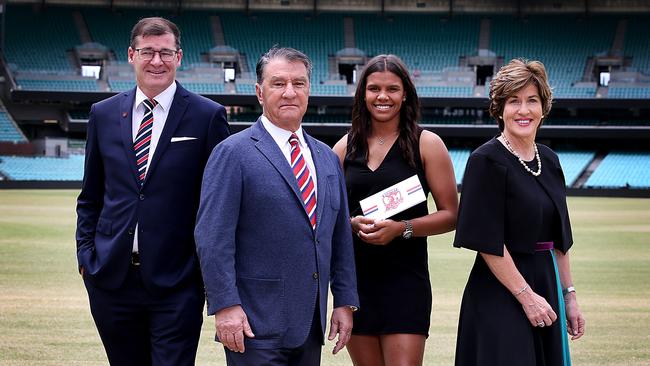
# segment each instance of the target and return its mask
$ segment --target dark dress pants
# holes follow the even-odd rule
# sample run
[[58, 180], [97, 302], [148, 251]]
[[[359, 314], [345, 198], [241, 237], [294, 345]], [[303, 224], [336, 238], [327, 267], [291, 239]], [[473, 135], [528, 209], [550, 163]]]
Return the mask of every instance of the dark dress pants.
[[232, 352], [224, 347], [227, 364], [229, 366], [316, 366], [320, 365], [323, 340], [323, 335], [320, 324], [320, 314], [317, 304], [310, 332], [304, 344], [298, 348], [290, 349], [283, 348], [277, 349], [256, 349], [246, 348], [245, 353]]
[[84, 280], [89, 297], [91, 312], [106, 351], [110, 364], [115, 366], [130, 365], [138, 366], [149, 365], [194, 365], [203, 317], [202, 312], [204, 304], [204, 292], [198, 280], [181, 288], [171, 290], [161, 295], [154, 295], [147, 292], [143, 285], [138, 266], [131, 266], [124, 284], [117, 290], [104, 290], [96, 287], [88, 280]]

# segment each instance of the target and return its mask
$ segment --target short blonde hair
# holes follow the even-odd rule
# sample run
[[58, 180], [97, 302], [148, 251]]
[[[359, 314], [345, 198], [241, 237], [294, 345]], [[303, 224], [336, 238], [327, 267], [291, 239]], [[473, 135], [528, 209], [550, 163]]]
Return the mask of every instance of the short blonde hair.
[[530, 61], [523, 59], [514, 59], [502, 67], [490, 83], [490, 90], [489, 97], [490, 101], [489, 110], [490, 115], [497, 121], [500, 130], [503, 131], [504, 127], [502, 116], [506, 100], [513, 95], [530, 84], [536, 86], [542, 103], [543, 115], [547, 116], [551, 109], [552, 99], [552, 91], [549, 85], [546, 71], [544, 65], [538, 61]]

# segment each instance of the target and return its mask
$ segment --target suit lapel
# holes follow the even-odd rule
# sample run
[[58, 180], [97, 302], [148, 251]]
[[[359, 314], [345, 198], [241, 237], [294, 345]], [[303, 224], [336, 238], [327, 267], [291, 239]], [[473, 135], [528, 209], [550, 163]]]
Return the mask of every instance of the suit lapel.
[[188, 106], [187, 95], [187, 91], [177, 83], [177, 89], [173, 100], [163, 129], [155, 150], [153, 157], [153, 159], [149, 165], [144, 184], [146, 184], [150, 176], [154, 173], [155, 169], [168, 146]]
[[307, 134], [303, 128], [303, 134], [311, 152], [311, 154], [316, 172], [311, 172], [317, 177], [317, 201], [316, 212], [317, 216], [316, 229], [320, 227], [324, 205], [326, 192], [328, 192], [327, 181], [327, 177], [323, 153], [312, 137]]
[[139, 187], [135, 153], [133, 146], [132, 116], [133, 106], [135, 99], [135, 93], [136, 89], [134, 88], [127, 92], [122, 94], [122, 98], [120, 102], [120, 108], [118, 112], [119, 113], [121, 132], [121, 136], [124, 150], [126, 155], [127, 163], [131, 170], [134, 181]]
[[264, 128], [260, 119], [251, 127], [251, 138], [256, 141], [255, 146], [260, 152], [274, 167], [283, 178], [294, 194], [294, 195], [303, 209], [304, 217], [309, 220], [307, 216], [299, 189], [297, 183], [296, 179], [285, 157], [269, 133]]

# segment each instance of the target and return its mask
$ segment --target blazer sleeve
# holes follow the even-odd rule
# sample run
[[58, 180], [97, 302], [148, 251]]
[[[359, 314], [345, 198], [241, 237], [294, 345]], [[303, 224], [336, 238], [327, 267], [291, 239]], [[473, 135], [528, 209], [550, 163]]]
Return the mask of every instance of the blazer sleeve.
[[207, 300], [207, 309], [208, 315], [212, 315], [219, 310], [241, 303], [236, 284], [235, 255], [236, 246], [235, 239], [236, 230], [238, 223], [240, 202], [242, 194], [242, 177], [240, 161], [234, 148], [231, 144], [221, 143], [214, 149], [209, 159], [204, 172], [199, 208], [195, 230], [195, 239], [197, 252], [204, 281]]
[[95, 111], [95, 104], [91, 108], [87, 130], [87, 139], [85, 153], [84, 173], [81, 191], [77, 199], [77, 218], [76, 237], [77, 257], [79, 266], [87, 265], [93, 253], [95, 244], [94, 239], [98, 220], [103, 207], [104, 185], [104, 166], [98, 144], [97, 127], [97, 121]]
[[503, 256], [505, 229], [505, 214], [506, 184], [507, 168], [490, 159], [486, 155], [474, 153], [469, 158], [462, 184], [459, 211], [454, 242], [454, 247], [460, 247], [495, 255]]
[[338, 179], [339, 183], [337, 192], [340, 197], [340, 205], [332, 239], [332, 252], [331, 271], [330, 276], [331, 284], [330, 288], [333, 296], [333, 306], [336, 307], [351, 305], [359, 308], [359, 304], [354, 256], [354, 252], [351, 229], [349, 221], [347, 196], [344, 176], [337, 158], [335, 157], [334, 164], [338, 172]]

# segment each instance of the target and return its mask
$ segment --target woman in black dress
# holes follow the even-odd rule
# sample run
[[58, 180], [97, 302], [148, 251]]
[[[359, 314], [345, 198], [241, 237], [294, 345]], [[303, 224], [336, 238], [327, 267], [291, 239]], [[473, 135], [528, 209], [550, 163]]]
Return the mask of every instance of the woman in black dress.
[[[370, 60], [360, 77], [355, 94], [351, 130], [334, 146], [345, 171], [354, 240], [360, 310], [355, 313], [352, 335], [347, 347], [354, 365], [421, 365], [429, 328], [432, 299], [428, 271], [427, 236], [452, 231], [455, 226], [458, 201], [453, 169], [447, 149], [441, 139], [432, 132], [422, 130], [418, 125], [419, 103], [415, 88], [402, 61], [394, 55], [381, 55]], [[374, 220], [362, 216], [359, 201], [416, 174], [426, 195], [431, 192], [437, 208], [435, 213], [429, 214], [426, 201], [384, 220]]]
[[488, 365], [547, 366], [570, 365], [567, 331], [573, 340], [580, 338], [585, 332], [585, 321], [578, 306], [571, 277], [568, 251], [573, 242], [567, 209], [565, 181], [557, 155], [546, 146], [535, 143], [536, 134], [544, 116], [550, 112], [552, 96], [544, 66], [536, 61], [513, 60], [500, 70], [490, 84], [490, 113], [497, 121], [501, 134], [475, 150], [469, 159], [462, 185], [461, 201], [454, 246], [468, 248], [478, 252], [465, 289], [461, 306], [456, 352], [456, 366]]

